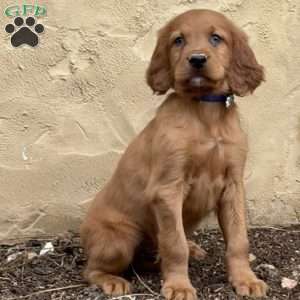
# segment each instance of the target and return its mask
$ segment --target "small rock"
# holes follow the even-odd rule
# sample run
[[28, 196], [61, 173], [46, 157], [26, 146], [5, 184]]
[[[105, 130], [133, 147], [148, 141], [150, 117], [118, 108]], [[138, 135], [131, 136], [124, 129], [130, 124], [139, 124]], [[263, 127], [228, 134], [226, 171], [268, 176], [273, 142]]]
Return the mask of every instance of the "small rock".
[[290, 279], [286, 277], [283, 277], [281, 281], [281, 284], [282, 288], [292, 289], [296, 287], [298, 283], [296, 280]]
[[256, 256], [254, 254], [250, 253], [249, 256], [249, 261], [252, 262], [256, 260]]
[[54, 247], [52, 243], [51, 242], [47, 242], [43, 248], [41, 250], [39, 254], [39, 255], [43, 255], [49, 252], [54, 252]]
[[7, 258], [7, 262], [10, 262], [14, 260], [19, 256], [22, 255], [22, 252], [18, 252], [14, 253], [8, 256]]
[[34, 252], [28, 252], [27, 254], [27, 258], [30, 260], [37, 256], [38, 256], [38, 254]]

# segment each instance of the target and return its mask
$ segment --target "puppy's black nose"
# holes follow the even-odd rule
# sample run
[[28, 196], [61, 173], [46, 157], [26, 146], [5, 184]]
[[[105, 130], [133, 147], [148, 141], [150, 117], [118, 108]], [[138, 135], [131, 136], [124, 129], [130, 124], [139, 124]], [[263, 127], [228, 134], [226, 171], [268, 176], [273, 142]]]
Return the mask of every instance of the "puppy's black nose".
[[207, 61], [207, 56], [205, 54], [201, 54], [202, 53], [198, 54], [193, 54], [188, 58], [189, 62], [193, 68], [197, 69], [201, 69], [205, 64]]

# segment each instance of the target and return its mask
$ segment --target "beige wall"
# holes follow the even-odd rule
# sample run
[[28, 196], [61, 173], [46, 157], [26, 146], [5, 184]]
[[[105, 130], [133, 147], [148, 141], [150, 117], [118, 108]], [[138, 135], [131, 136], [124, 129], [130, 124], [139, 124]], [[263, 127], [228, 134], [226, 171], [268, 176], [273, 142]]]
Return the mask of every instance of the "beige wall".
[[[48, 8], [48, 16], [39, 20], [47, 27], [37, 48], [13, 48], [5, 31], [0, 31], [0, 227], [0, 239], [29, 235], [60, 232], [70, 228], [76, 229], [88, 200], [98, 191], [112, 172], [119, 157], [132, 137], [140, 130], [151, 117], [162, 99], [153, 96], [145, 83], [144, 74], [155, 43], [156, 31], [171, 17], [190, 8], [211, 8], [223, 12], [241, 26], [249, 35], [259, 61], [267, 68], [267, 82], [260, 87], [254, 96], [238, 100], [244, 126], [249, 135], [251, 149], [245, 178], [250, 220], [251, 224], [283, 224], [299, 222], [300, 216], [300, 28], [300, 3], [296, 0], [270, 0], [266, 1], [240, 0], [205, 1], [163, 0], [74, 0], [40, 1]], [[14, 1], [0, 0], [0, 9], [3, 10]], [[9, 18], [1, 16], [0, 23], [2, 29], [8, 23]]]

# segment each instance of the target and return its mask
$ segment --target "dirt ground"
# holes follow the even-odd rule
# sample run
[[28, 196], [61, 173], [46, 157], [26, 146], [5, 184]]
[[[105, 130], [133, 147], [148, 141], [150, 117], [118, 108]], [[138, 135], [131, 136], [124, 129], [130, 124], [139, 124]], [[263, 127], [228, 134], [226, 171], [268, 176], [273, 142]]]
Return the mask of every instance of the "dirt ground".
[[[46, 239], [46, 238], [29, 240], [24, 242], [0, 246], [0, 300], [20, 299], [39, 300], [47, 299], [64, 300], [68, 299], [77, 300], [99, 300], [108, 299], [95, 287], [90, 287], [82, 280], [81, 273], [86, 262], [77, 235], [68, 233], [64, 236]], [[251, 244], [251, 265], [258, 276], [266, 281], [270, 287], [267, 299], [283, 299], [300, 300], [300, 225], [287, 228], [272, 227], [248, 230]], [[215, 230], [195, 232], [193, 239], [200, 244], [208, 252], [208, 256], [201, 262], [190, 260], [190, 273], [191, 279], [198, 292], [199, 299], [228, 300], [239, 299], [227, 282], [224, 264], [224, 241], [219, 231]], [[160, 298], [159, 294], [161, 282], [158, 272], [146, 273], [138, 272], [131, 266], [125, 275], [133, 283], [134, 294], [122, 298], [122, 300], [149, 300]], [[40, 251], [44, 248], [47, 242], [51, 242], [54, 249], [41, 256]]]

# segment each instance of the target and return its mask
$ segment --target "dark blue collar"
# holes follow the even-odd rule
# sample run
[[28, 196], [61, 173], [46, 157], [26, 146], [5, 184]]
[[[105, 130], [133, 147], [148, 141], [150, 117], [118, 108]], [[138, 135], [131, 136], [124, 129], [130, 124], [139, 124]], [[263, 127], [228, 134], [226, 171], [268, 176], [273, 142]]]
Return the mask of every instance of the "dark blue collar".
[[224, 94], [220, 95], [214, 94], [209, 94], [201, 96], [196, 96], [194, 99], [198, 101], [211, 102], [221, 102], [225, 103], [226, 107], [229, 107], [234, 101], [234, 95], [230, 94]]

